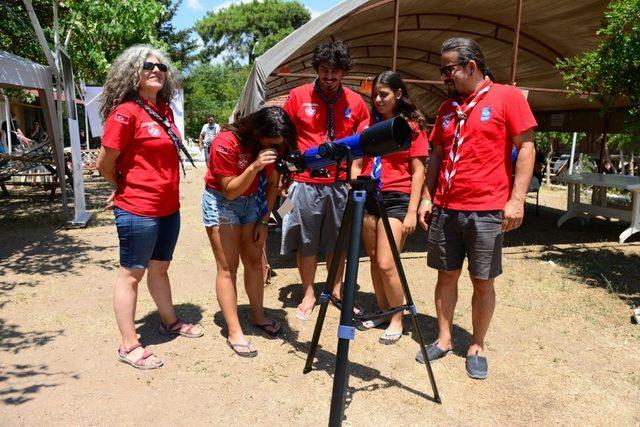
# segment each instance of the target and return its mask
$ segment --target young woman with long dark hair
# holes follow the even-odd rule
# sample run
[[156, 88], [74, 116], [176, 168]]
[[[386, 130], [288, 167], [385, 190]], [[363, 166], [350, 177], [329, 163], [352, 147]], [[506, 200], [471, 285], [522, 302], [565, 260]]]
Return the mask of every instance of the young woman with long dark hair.
[[[382, 193], [385, 209], [389, 219], [396, 246], [401, 251], [407, 236], [414, 232], [417, 222], [417, 211], [424, 179], [425, 161], [428, 154], [428, 143], [425, 128], [425, 119], [419, 109], [411, 102], [407, 88], [399, 73], [392, 71], [384, 71], [373, 80], [371, 124], [400, 115], [406, 119], [412, 128], [412, 141], [409, 149], [381, 157], [372, 158], [366, 157], [355, 162], [354, 170], [356, 174], [369, 175], [376, 180]], [[365, 248], [371, 260], [371, 275], [379, 309], [384, 310], [402, 305], [404, 301], [404, 295], [399, 277], [376, 203], [372, 198], [367, 198], [362, 236]], [[381, 344], [394, 344], [401, 338], [403, 330], [402, 321], [403, 315], [400, 311], [389, 318], [363, 322], [364, 327], [371, 328], [390, 322], [379, 340]]]
[[278, 335], [281, 326], [274, 320], [265, 318], [263, 307], [263, 296], [264, 272], [262, 264], [262, 255], [267, 236], [267, 228], [271, 210], [277, 195], [279, 175], [273, 166], [278, 157], [295, 148], [296, 134], [295, 127], [286, 112], [281, 107], [267, 107], [237, 120], [234, 124], [226, 126], [211, 144], [207, 174], [205, 178], [206, 186], [202, 201], [203, 222], [212, 247], [217, 266], [216, 283], [216, 293], [228, 330], [227, 344], [241, 357], [255, 357], [257, 352], [243, 334], [237, 311], [236, 273], [241, 259], [244, 267], [244, 283], [250, 304], [250, 323], [270, 335]]

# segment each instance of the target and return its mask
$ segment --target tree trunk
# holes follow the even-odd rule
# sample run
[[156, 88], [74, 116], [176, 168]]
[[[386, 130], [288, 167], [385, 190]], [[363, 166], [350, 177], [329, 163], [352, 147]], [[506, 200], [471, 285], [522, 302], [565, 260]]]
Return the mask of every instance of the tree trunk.
[[621, 147], [619, 150], [619, 157], [620, 155], [619, 162], [619, 170], [621, 175], [625, 175], [624, 155], [623, 152], [623, 151]]
[[602, 137], [600, 151], [600, 156], [598, 164], [598, 173], [603, 173], [604, 171], [605, 158], [606, 144], [607, 140], [606, 139], [609, 125], [610, 115], [609, 113], [605, 113], [604, 120]]
[[551, 141], [549, 150], [551, 150], [547, 153], [546, 160], [546, 165], [545, 182], [546, 186], [550, 186], [551, 182], [551, 159], [553, 155], [553, 144]]
[[630, 159], [630, 175], [633, 176], [635, 175], [635, 171], [634, 170], [635, 166], [634, 157], [634, 152], [635, 151], [631, 150]]

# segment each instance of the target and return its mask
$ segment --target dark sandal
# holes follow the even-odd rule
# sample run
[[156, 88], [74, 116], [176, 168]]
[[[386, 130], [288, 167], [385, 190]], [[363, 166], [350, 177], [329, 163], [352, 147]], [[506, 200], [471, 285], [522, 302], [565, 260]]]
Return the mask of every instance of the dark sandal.
[[[359, 305], [354, 303], [353, 308], [353, 314], [354, 318], [358, 318], [362, 316], [364, 313], [364, 309]], [[339, 298], [331, 294], [330, 299], [332, 303], [337, 309], [342, 310], [342, 300]]]
[[[178, 318], [176, 321], [169, 325], [165, 325], [164, 323], [160, 322], [159, 333], [162, 335], [178, 335], [189, 338], [196, 338], [200, 337], [204, 335], [204, 331], [202, 330], [198, 333], [199, 332], [194, 333], [192, 332], [193, 328], [198, 325], [191, 324], [187, 324]], [[182, 327], [186, 325], [187, 326], [185, 330], [182, 330]], [[176, 330], [176, 325], [178, 327]]]
[[257, 350], [254, 350], [246, 352], [242, 352], [237, 350], [237, 347], [245, 348], [250, 349], [251, 344], [247, 340], [246, 344], [239, 343], [237, 344], [231, 343], [227, 338], [226, 342], [227, 344], [238, 356], [247, 358], [251, 358], [256, 357], [258, 353]]
[[117, 359], [122, 362], [128, 364], [133, 367], [137, 369], [145, 370], [156, 369], [163, 366], [163, 361], [159, 360], [157, 363], [148, 365], [144, 363], [149, 357], [153, 356], [153, 353], [145, 349], [141, 357], [136, 360], [132, 360], [127, 357], [131, 352], [142, 346], [139, 342], [127, 350], [118, 347], [117, 354]]
[[379, 343], [382, 344], [387, 345], [391, 345], [395, 344], [399, 341], [403, 334], [403, 332], [391, 332], [391, 333], [386, 330], [385, 330], [382, 335], [379, 339]]
[[278, 336], [281, 332], [282, 331], [281, 327], [275, 320], [271, 319], [266, 323], [262, 324], [257, 324], [251, 323], [252, 326], [261, 330], [270, 336]]

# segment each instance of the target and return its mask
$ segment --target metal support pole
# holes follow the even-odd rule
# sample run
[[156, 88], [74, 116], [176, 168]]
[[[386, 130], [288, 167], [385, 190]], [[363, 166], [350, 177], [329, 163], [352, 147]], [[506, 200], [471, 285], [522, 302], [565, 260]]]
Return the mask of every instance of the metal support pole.
[[574, 132], [573, 135], [572, 145], [570, 158], [569, 171], [569, 175], [573, 174], [574, 164], [576, 146], [577, 138], [577, 132]]
[[512, 52], [511, 73], [510, 82], [511, 85], [514, 85], [516, 80], [515, 80], [517, 68], [517, 60], [519, 43], [521, 23], [523, 3], [523, 0], [518, 0], [517, 12], [516, 14], [515, 31], [514, 40]]
[[397, 66], [398, 39], [399, 15], [400, 11], [400, 0], [395, 0], [394, 28], [393, 42], [392, 63], [392, 70], [396, 72]]
[[9, 100], [7, 96], [3, 95], [4, 103], [5, 114], [7, 126], [6, 133], [8, 153], [11, 154], [12, 152], [12, 137], [11, 132], [12, 128], [12, 124]]

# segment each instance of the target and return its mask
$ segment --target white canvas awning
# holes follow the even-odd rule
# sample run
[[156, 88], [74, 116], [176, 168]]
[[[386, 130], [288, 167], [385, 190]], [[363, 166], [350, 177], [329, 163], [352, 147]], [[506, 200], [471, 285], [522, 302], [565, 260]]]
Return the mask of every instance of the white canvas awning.
[[[347, 0], [295, 31], [255, 61], [236, 108], [236, 113], [242, 115], [255, 111], [267, 100], [286, 94], [291, 88], [312, 80], [315, 71], [311, 64], [312, 51], [319, 42], [331, 39], [341, 39], [349, 45], [354, 65], [345, 83], [358, 91], [363, 78], [371, 78], [396, 64], [396, 68], [407, 82], [413, 99], [428, 116], [433, 117], [446, 95], [439, 73], [441, 44], [445, 39], [457, 36], [473, 38], [481, 44], [487, 63], [500, 83], [512, 83], [515, 43], [517, 38], [515, 85], [528, 90], [528, 99], [535, 113], [564, 112], [598, 110], [600, 106], [580, 97], [567, 97], [560, 74], [554, 66], [558, 58], [571, 57], [596, 47], [600, 41], [595, 35], [609, 2], [605, 0], [470, 0], [463, 1], [425, 0]], [[516, 32], [518, 15], [521, 23], [520, 32]]]

